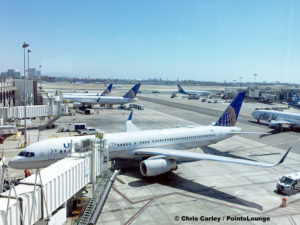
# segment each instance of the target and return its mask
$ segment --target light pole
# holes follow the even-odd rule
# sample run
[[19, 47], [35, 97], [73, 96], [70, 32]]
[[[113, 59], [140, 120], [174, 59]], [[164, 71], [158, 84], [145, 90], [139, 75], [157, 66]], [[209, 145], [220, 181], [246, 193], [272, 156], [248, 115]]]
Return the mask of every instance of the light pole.
[[40, 92], [41, 90], [41, 80], [42, 72], [41, 68], [42, 70], [42, 65], [39, 65], [40, 71], [39, 82], [40, 80]]
[[25, 62], [26, 64], [25, 59], [25, 55], [26, 57], [25, 49], [30, 45], [25, 42], [24, 42], [23, 46], [22, 46], [24, 50], [24, 139], [25, 139], [24, 143], [24, 147], [27, 147], [27, 135], [26, 128], [27, 130], [26, 125], [26, 76], [25, 71], [26, 73]]
[[257, 74], [253, 74], [254, 78], [254, 83], [256, 83], [256, 77], [259, 75]]
[[[29, 55], [31, 52], [31, 51], [29, 48], [27, 51], [27, 79], [29, 80], [32, 75], [30, 72], [29, 61]], [[28, 92], [26, 98], [26, 102], [27, 104], [29, 100], [30, 101], [30, 105], [32, 105], [32, 100], [31, 96], [29, 99], [29, 94]]]
[[244, 77], [240, 76], [239, 75], [240, 85], [241, 87], [242, 85], [242, 78]]
[[3, 102], [3, 98], [2, 85], [3, 80], [3, 76], [1, 73], [1, 92], [0, 96], [1, 94], [0, 100], [2, 105], [4, 106]]
[[31, 51], [29, 48], [27, 51], [28, 54], [27, 55], [28, 66], [27, 64], [27, 70], [28, 80], [29, 78], [29, 53], [31, 53]]

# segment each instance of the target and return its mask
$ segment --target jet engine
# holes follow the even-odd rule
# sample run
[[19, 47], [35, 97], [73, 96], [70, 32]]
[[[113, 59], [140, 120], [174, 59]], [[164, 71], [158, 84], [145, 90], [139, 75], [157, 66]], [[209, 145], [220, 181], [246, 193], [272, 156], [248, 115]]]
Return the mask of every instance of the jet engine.
[[140, 170], [142, 175], [145, 176], [154, 176], [162, 174], [168, 172], [172, 170], [176, 170], [177, 169], [177, 165], [175, 160], [160, 158], [152, 157], [148, 159], [141, 162], [140, 165]]

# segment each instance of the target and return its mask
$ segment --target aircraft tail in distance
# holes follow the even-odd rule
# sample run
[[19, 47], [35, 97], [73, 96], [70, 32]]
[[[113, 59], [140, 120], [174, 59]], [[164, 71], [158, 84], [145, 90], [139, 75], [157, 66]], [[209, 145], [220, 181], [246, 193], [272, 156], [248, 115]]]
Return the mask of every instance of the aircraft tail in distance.
[[293, 89], [292, 92], [291, 90], [289, 94], [290, 96], [292, 101], [289, 103], [293, 104], [297, 104], [299, 102], [299, 98], [297, 94]]
[[176, 85], [178, 86], [178, 89], [179, 93], [185, 94], [186, 93], [183, 89], [180, 84]]
[[109, 85], [100, 95], [101, 96], [105, 96], [111, 93], [112, 85], [112, 83], [110, 84]]
[[123, 97], [126, 98], [131, 98], [131, 99], [135, 98], [137, 94], [141, 84], [136, 84], [133, 88], [128, 91]]

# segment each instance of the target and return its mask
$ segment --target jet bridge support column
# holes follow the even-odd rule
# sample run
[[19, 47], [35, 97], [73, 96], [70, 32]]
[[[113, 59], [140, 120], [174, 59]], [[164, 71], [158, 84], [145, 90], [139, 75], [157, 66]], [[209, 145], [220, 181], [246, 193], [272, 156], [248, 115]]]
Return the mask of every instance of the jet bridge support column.
[[96, 147], [95, 142], [93, 142], [92, 151], [91, 166], [91, 180], [93, 189], [92, 190], [94, 194], [96, 182], [96, 162], [97, 164], [96, 159]]

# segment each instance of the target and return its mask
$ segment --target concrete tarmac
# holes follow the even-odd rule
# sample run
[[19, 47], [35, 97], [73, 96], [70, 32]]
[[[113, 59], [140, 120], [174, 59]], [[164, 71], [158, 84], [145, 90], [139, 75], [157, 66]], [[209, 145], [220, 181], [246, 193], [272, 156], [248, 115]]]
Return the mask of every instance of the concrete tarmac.
[[[289, 146], [294, 147], [283, 164], [274, 168], [264, 168], [208, 161], [201, 161], [179, 164], [177, 170], [152, 178], [143, 177], [138, 168], [123, 170], [116, 180], [101, 214], [97, 224], [254, 224], [300, 224], [300, 199], [298, 190], [287, 195], [279, 194], [275, 191], [278, 179], [284, 175], [294, 172], [299, 172], [299, 160], [300, 134], [296, 132], [285, 132], [261, 137], [261, 134], [253, 134], [237, 135], [216, 144], [201, 148], [186, 150], [196, 152], [242, 158], [272, 163], [277, 163]], [[134, 110], [133, 121], [141, 130], [177, 127], [191, 125], [209, 125], [217, 120], [229, 103], [206, 103], [179, 97], [171, 100], [169, 94], [141, 94], [137, 104], [144, 104], [145, 110]], [[87, 115], [77, 113], [73, 116], [65, 116], [56, 121], [57, 128], [33, 133], [33, 141], [75, 135], [74, 132], [57, 133], [57, 129], [61, 127], [71, 127], [74, 123], [82, 122], [105, 131], [107, 133], [124, 131], [124, 124], [129, 115], [130, 110], [100, 108], [99, 106], [94, 106], [95, 114]], [[245, 131], [268, 132], [273, 131], [265, 125], [256, 123], [250, 114], [257, 107], [268, 106], [256, 103], [244, 103], [241, 112], [237, 125]], [[5, 144], [5, 153], [8, 159], [21, 150], [17, 146], [19, 139], [14, 140], [12, 136]], [[287, 207], [281, 207], [282, 197], [287, 198]], [[22, 175], [23, 171], [10, 171], [16, 175]], [[118, 91], [114, 95], [125, 92], [126, 87]], [[65, 224], [71, 224], [70, 220]]]

